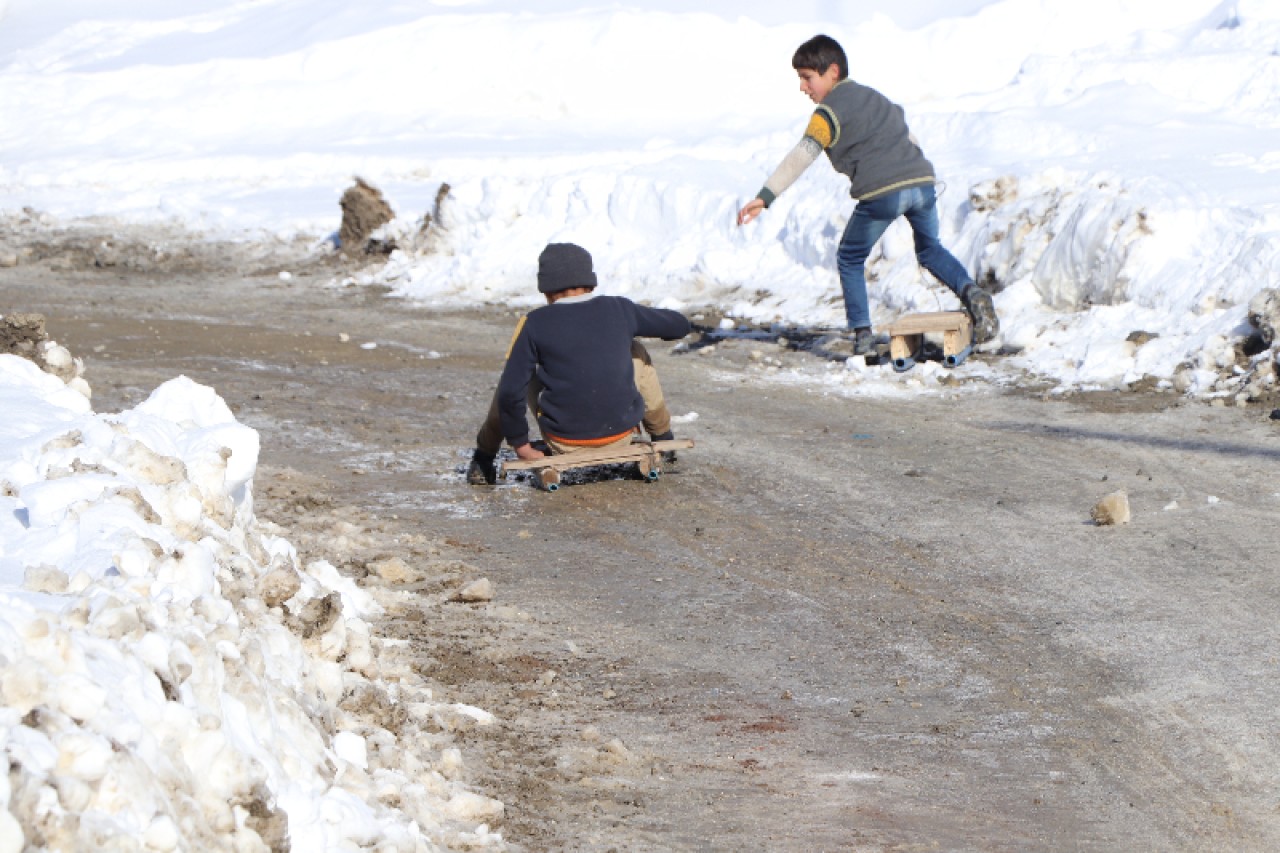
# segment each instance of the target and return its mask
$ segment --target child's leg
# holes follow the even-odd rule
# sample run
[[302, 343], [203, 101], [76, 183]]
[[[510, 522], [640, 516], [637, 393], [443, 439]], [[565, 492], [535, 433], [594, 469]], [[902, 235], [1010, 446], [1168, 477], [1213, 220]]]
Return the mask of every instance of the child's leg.
[[489, 409], [476, 437], [476, 448], [484, 454], [490, 457], [496, 456], [501, 447], [503, 440], [500, 421], [497, 395], [495, 391]]
[[932, 185], [911, 191], [916, 194], [912, 204], [905, 214], [913, 229], [917, 257], [921, 266], [928, 270], [956, 294], [973, 321], [973, 338], [976, 343], [985, 343], [997, 335], [1001, 326], [989, 293], [975, 285], [971, 276], [960, 263], [939, 241], [935, 193]]
[[671, 416], [666, 404], [656, 371], [646, 350], [637, 340], [632, 342], [632, 354], [635, 383], [644, 401], [645, 411], [642, 423], [644, 430], [651, 436], [666, 436], [671, 430]]
[[[504, 438], [502, 433], [497, 394], [495, 389], [489, 409], [476, 437], [476, 446], [482, 453], [492, 457], [496, 456], [500, 449]], [[527, 395], [527, 404], [536, 421], [537, 412], [537, 397], [543, 388], [542, 383], [536, 377], [530, 381]]]
[[908, 190], [912, 195], [912, 203], [904, 213], [912, 228], [917, 259], [920, 265], [931, 273], [958, 296], [973, 281], [967, 270], [939, 241], [939, 223], [936, 208], [936, 195], [933, 185]]
[[837, 262], [846, 310], [847, 325], [849, 329], [870, 328], [871, 324], [865, 276], [865, 262], [875, 244], [890, 224], [899, 214], [896, 204], [887, 203], [897, 197], [896, 194], [858, 203], [845, 229], [837, 251]]

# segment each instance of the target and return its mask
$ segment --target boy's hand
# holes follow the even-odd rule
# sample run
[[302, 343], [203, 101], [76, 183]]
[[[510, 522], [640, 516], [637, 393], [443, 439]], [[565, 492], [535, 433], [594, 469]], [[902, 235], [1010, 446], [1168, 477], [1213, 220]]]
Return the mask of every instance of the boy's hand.
[[543, 458], [546, 454], [535, 448], [529, 443], [526, 443], [512, 449], [520, 460], [531, 460]]
[[753, 220], [766, 208], [763, 200], [759, 198], [755, 198], [739, 211], [737, 218], [737, 225], [741, 226], [749, 223]]

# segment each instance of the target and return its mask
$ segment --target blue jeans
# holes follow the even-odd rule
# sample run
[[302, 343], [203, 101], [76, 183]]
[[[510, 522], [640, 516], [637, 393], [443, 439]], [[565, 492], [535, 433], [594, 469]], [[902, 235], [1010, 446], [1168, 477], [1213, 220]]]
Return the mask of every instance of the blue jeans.
[[939, 227], [934, 186], [930, 184], [887, 193], [869, 200], [859, 201], [845, 229], [837, 251], [837, 264], [843, 292], [848, 329], [871, 327], [865, 275], [865, 262], [875, 244], [892, 222], [900, 216], [906, 217], [913, 231], [915, 251], [918, 262], [958, 296], [973, 280], [963, 266], [938, 240]]

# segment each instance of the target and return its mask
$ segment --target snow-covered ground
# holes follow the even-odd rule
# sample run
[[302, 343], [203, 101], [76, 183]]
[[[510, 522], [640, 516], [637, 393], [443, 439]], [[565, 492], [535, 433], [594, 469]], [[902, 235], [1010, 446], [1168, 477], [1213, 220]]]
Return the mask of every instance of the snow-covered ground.
[[[1029, 371], [1063, 387], [1119, 387], [1144, 378], [1193, 394], [1241, 398], [1273, 381], [1274, 348], [1240, 359], [1250, 300], [1280, 281], [1280, 5], [1273, 0], [920, 0], [601, 3], [454, 0], [409, 4], [357, 4], [341, 0], [0, 0], [0, 215], [64, 224], [86, 216], [124, 223], [165, 222], [220, 236], [313, 238], [319, 252], [337, 226], [339, 196], [358, 174], [382, 189], [400, 216], [387, 230], [403, 248], [358, 280], [386, 282], [399, 297], [434, 305], [533, 304], [536, 255], [546, 241], [573, 240], [592, 250], [606, 290], [674, 308], [713, 309], [744, 321], [836, 327], [842, 317], [833, 251], [852, 204], [845, 180], [820, 161], [755, 224], [738, 229], [733, 216], [800, 136], [810, 108], [789, 65], [794, 46], [819, 31], [841, 39], [855, 77], [900, 102], [942, 181], [943, 238], [978, 279], [994, 286], [1009, 356], [957, 369], [986, 382]], [[0, 852], [22, 849], [24, 825], [81, 848], [102, 837], [140, 838], [156, 849], [199, 848], [211, 836], [253, 849], [253, 836], [279, 832], [282, 812], [297, 849], [349, 849], [379, 838], [409, 849], [440, 844], [501, 845], [483, 823], [496, 806], [448, 781], [457, 756], [441, 750], [423, 767], [344, 728], [330, 700], [351, 679], [393, 680], [368, 665], [368, 622], [376, 606], [326, 564], [300, 565], [291, 545], [256, 522], [251, 498], [257, 441], [210, 389], [176, 378], [131, 412], [99, 415], [75, 389], [12, 356], [0, 356], [0, 634], [0, 752], [12, 772], [0, 774]], [[881, 326], [903, 312], [956, 307], [952, 296], [916, 268], [905, 226], [888, 232], [871, 264], [873, 316]], [[318, 640], [302, 641], [284, 618], [338, 591], [343, 613]], [[894, 383], [893, 373], [852, 362], [823, 383]], [[415, 236], [444, 182], [451, 188], [429, 240]], [[431, 699], [396, 681], [405, 702], [430, 715]], [[403, 788], [398, 809], [379, 803], [378, 789]], [[0, 230], [0, 264], [22, 260]]]
[[[407, 249], [371, 275], [405, 297], [440, 305], [533, 302], [531, 271], [543, 243], [571, 239], [592, 250], [607, 288], [661, 305], [718, 308], [744, 320], [835, 327], [842, 319], [834, 261], [835, 242], [853, 203], [824, 159], [757, 222], [737, 229], [732, 216], [798, 138], [810, 108], [788, 63], [794, 46], [819, 30], [838, 36], [851, 56], [852, 75], [898, 100], [941, 177], [944, 238], [978, 279], [995, 284], [1010, 369], [1029, 370], [1064, 387], [1117, 387], [1148, 376], [1198, 394], [1237, 394], [1233, 345], [1248, 333], [1246, 306], [1251, 295], [1280, 281], [1280, 8], [1271, 0], [995, 0], [838, 3], [601, 3], [480, 0], [374, 6], [330, 0], [165, 4], [148, 0], [99, 0], [93, 4], [10, 0], [0, 13], [0, 212], [30, 207], [62, 220], [88, 215], [179, 222], [197, 229], [325, 236], [336, 230], [338, 197], [356, 173], [383, 189], [401, 218], [390, 229]], [[871, 265], [874, 317], [881, 326], [905, 311], [956, 307], [952, 296], [916, 267], [904, 225], [889, 232]], [[443, 181], [453, 188], [429, 252], [408, 240]]]

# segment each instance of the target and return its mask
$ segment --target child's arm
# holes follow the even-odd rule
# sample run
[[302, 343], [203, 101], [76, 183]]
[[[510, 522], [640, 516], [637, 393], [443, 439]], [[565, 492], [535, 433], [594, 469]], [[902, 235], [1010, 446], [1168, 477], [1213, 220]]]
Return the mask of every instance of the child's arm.
[[836, 136], [833, 118], [828, 111], [820, 107], [813, 115], [802, 139], [786, 156], [754, 199], [740, 210], [737, 221], [740, 226], [749, 223], [774, 201], [784, 190], [791, 186], [818, 157], [824, 149], [833, 143]]
[[525, 413], [528, 386], [536, 371], [537, 355], [530, 339], [526, 317], [521, 319], [509, 349], [496, 394], [501, 428], [504, 437], [520, 459], [539, 458], [542, 454], [529, 446], [529, 428]]

